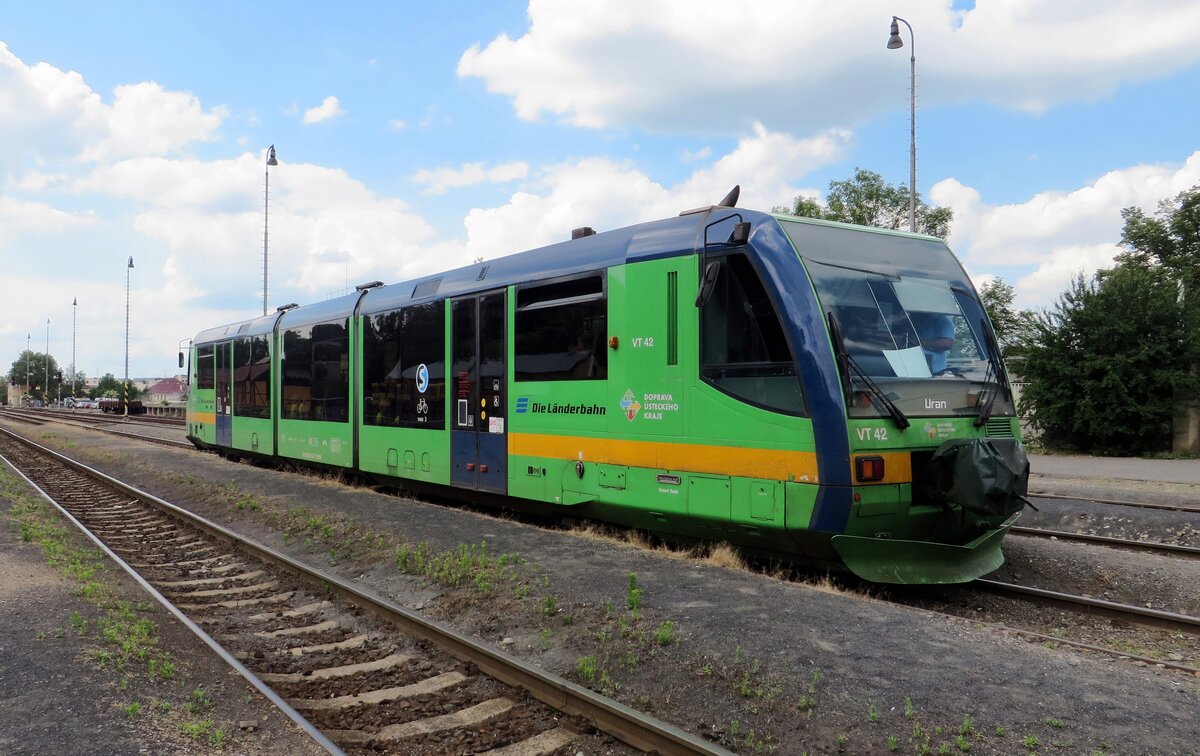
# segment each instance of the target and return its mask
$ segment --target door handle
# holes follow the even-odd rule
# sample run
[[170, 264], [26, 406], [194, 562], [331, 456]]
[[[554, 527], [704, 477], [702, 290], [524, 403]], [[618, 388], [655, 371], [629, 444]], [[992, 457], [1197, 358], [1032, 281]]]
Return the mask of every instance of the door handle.
[[466, 463], [466, 470], [469, 471], [474, 471], [475, 469], [475, 463], [471, 462], [467, 462], [469, 463]]
[[479, 469], [480, 473], [487, 473], [488, 471], [488, 465], [486, 464], [480, 464]]

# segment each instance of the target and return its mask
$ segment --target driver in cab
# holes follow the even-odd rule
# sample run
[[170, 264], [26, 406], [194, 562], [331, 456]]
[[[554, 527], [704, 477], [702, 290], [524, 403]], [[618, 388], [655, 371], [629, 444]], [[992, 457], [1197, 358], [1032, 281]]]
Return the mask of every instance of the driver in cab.
[[925, 354], [932, 375], [936, 376], [948, 372], [948, 353], [955, 343], [954, 326], [949, 316], [941, 313], [914, 313], [911, 320], [917, 331], [921, 346]]

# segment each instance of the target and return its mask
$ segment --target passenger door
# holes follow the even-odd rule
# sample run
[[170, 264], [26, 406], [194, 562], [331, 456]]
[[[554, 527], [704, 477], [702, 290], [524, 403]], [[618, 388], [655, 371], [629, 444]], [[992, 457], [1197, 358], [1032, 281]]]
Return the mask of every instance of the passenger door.
[[507, 399], [506, 342], [506, 294], [504, 290], [452, 299], [452, 420], [451, 446], [452, 484], [457, 487], [500, 493], [507, 493], [507, 431], [505, 422]]
[[232, 341], [215, 344], [215, 357], [216, 367], [215, 378], [216, 444], [221, 446], [232, 447], [232, 388], [233, 376]]

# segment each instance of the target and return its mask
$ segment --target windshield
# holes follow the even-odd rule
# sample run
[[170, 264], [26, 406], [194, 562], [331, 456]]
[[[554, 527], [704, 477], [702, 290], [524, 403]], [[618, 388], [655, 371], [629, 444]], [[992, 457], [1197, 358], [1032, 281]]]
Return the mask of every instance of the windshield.
[[868, 385], [872, 382], [907, 416], [979, 415], [981, 403], [987, 404], [986, 392], [999, 391], [991, 414], [1013, 414], [1008, 393], [1000, 388], [999, 365], [990, 362], [989, 335], [983, 308], [958, 261], [941, 241], [785, 221], [781, 221], [800, 255], [811, 278], [824, 311], [835, 319], [848, 368], [850, 386], [849, 413], [851, 417], [878, 417], [885, 413], [880, 401], [873, 397]]

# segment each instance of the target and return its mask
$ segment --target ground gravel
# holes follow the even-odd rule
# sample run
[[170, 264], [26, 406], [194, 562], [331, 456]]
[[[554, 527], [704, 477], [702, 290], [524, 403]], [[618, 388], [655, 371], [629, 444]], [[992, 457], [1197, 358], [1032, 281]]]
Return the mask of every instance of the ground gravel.
[[[75, 594], [76, 583], [48, 564], [40, 548], [22, 540], [9, 515], [11, 499], [0, 497], [0, 754], [184, 754], [205, 753], [274, 754], [324, 754], [241, 678], [230, 673], [192, 634], [154, 603], [141, 614], [157, 624], [160, 647], [169, 648], [177, 666], [171, 681], [155, 681], [140, 673], [97, 667], [92, 651], [105, 647], [93, 632], [78, 633], [73, 617], [94, 629], [102, 613], [94, 604]], [[114, 587], [117, 596], [136, 602], [147, 601], [144, 592], [115, 566], [99, 579]], [[208, 719], [227, 736], [221, 747], [213, 747], [207, 738], [193, 739], [182, 731], [180, 722]], [[204, 691], [205, 704], [194, 717], [182, 715], [181, 708], [197, 689]], [[142, 705], [138, 715], [129, 717], [124, 709], [134, 703]], [[165, 712], [154, 704], [166, 702], [171, 709]]]
[[[1190, 752], [1200, 740], [1200, 679], [1027, 642], [973, 622], [817, 588], [461, 509], [425, 503], [315, 477], [228, 462], [218, 457], [146, 445], [75, 429], [31, 432], [115, 475], [381, 593], [576, 681], [580, 681], [741, 752], [824, 753], [920, 752], [921, 747], [978, 753], [1017, 753], [1032, 749], [1166, 754]], [[492, 553], [519, 552], [525, 563], [485, 593], [470, 584], [454, 587], [397, 571], [393, 557], [395, 545], [426, 543], [436, 551], [485, 541]], [[339, 523], [332, 538], [297, 529], [283, 535], [284, 512], [297, 509]], [[629, 574], [637, 576], [637, 617], [630, 611]], [[1032, 552], [1020, 557], [1023, 570], [1045, 558]], [[382, 537], [386, 547], [361, 547]]]

